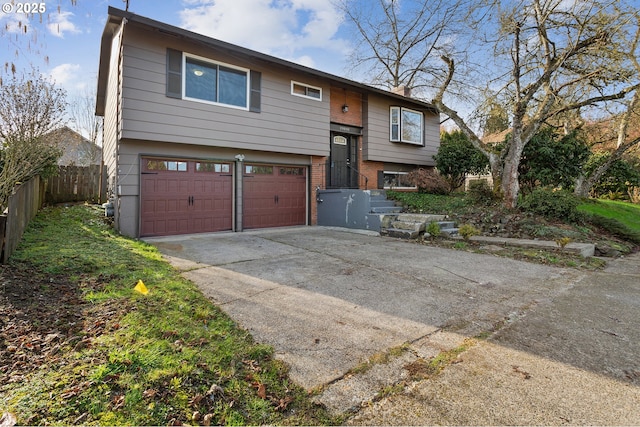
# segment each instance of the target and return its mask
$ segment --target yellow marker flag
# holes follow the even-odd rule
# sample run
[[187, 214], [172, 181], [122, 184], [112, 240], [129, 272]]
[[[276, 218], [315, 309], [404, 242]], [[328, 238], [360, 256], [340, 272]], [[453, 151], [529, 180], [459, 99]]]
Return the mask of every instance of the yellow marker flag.
[[144, 295], [146, 295], [150, 292], [149, 291], [145, 285], [142, 281], [143, 280], [139, 280], [137, 284], [134, 288], [134, 290]]

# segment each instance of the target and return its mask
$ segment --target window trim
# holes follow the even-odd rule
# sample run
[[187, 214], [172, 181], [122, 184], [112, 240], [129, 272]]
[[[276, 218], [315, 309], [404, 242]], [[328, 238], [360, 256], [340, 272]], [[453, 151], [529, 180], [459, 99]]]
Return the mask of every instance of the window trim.
[[[398, 142], [410, 144], [418, 146], [424, 146], [425, 134], [424, 136], [425, 128], [425, 118], [423, 112], [409, 108], [398, 106], [391, 106], [389, 113], [389, 137], [391, 142]], [[419, 114], [421, 118], [421, 125], [420, 142], [412, 141], [403, 139], [403, 133], [402, 129], [403, 123], [403, 111]], [[398, 127], [398, 137], [394, 139], [393, 134], [394, 125]], [[397, 112], [398, 123], [393, 122], [394, 111]]]
[[[185, 52], [183, 52], [182, 63], [182, 68], [184, 71], [182, 77], [182, 99], [192, 101], [213, 105], [242, 110], [246, 111], [250, 111], [251, 83], [251, 70], [246, 68], [214, 60]], [[240, 106], [229, 104], [211, 101], [203, 99], [190, 97], [186, 96], [186, 89], [187, 69], [186, 64], [187, 58], [191, 58], [195, 60], [214, 65], [219, 68], [220, 66], [243, 72], [246, 78], [245, 97], [245, 106]], [[219, 87], [216, 88], [216, 93], [219, 93]]]
[[[303, 83], [297, 81], [291, 80], [291, 95], [316, 101], [322, 102], [323, 95], [322, 92], [322, 88]], [[305, 88], [306, 89], [314, 89], [318, 91], [319, 93], [319, 97], [320, 98], [307, 95], [300, 94], [294, 92], [294, 86], [296, 85], [301, 86]]]
[[[414, 186], [387, 186], [383, 185], [383, 189], [392, 189], [409, 190], [413, 190], [417, 189], [417, 186], [413, 185]], [[408, 175], [409, 173], [410, 172], [402, 171], [388, 171], [384, 170], [382, 171], [383, 177], [383, 182], [384, 180], [384, 176], [387, 175], [394, 175], [398, 176], [403, 175]]]

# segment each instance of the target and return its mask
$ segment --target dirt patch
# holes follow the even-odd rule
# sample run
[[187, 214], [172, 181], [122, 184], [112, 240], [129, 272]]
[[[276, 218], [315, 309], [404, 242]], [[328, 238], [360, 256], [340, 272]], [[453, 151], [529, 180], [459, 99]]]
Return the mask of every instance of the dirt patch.
[[176, 251], [178, 252], [183, 251], [183, 246], [179, 244], [170, 243], [166, 242], [157, 242], [153, 244], [159, 248], [164, 249], [171, 251]]
[[0, 295], [0, 384], [6, 384], [23, 381], [26, 375], [44, 366], [51, 368], [63, 362], [64, 350], [79, 350], [91, 346], [93, 341], [107, 330], [119, 327], [116, 320], [124, 314], [126, 308], [122, 304], [104, 305], [93, 305], [82, 296], [87, 289], [100, 290], [108, 281], [107, 277], [83, 278], [75, 283], [62, 276], [45, 277], [38, 272], [7, 265], [0, 267], [0, 284], [2, 288]]

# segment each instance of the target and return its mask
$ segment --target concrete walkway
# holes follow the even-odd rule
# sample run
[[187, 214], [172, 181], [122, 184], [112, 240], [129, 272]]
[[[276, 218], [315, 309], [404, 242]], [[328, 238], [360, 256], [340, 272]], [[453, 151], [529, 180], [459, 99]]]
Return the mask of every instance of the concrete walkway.
[[[354, 411], [351, 424], [555, 424], [559, 423], [640, 424], [638, 384], [639, 377], [637, 315], [640, 305], [638, 259], [614, 265], [606, 272], [590, 274], [570, 269], [560, 269], [491, 256], [449, 250], [322, 227], [298, 228], [147, 239], [207, 295], [258, 340], [273, 346], [277, 356], [291, 365], [291, 378], [304, 388], [322, 390], [316, 399], [335, 412]], [[498, 330], [490, 341], [474, 341], [459, 363], [448, 366], [440, 376], [419, 382], [411, 378], [408, 367], [469, 342], [467, 338]], [[596, 397], [602, 389], [614, 395], [618, 406]], [[381, 400], [379, 391], [395, 385], [396, 393]], [[523, 416], [513, 409], [529, 405], [534, 409]], [[385, 361], [351, 373], [372, 359]], [[597, 388], [580, 387], [578, 377]], [[584, 408], [580, 413], [567, 410], [572, 407]], [[390, 352], [390, 358], [373, 357]]]

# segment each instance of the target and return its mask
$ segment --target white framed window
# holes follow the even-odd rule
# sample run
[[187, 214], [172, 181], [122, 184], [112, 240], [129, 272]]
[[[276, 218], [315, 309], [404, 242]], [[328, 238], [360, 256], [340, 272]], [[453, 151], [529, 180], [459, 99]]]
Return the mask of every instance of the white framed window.
[[418, 145], [424, 145], [424, 122], [423, 113], [418, 111], [402, 107], [395, 107], [390, 107], [390, 140], [394, 142], [400, 142]]
[[183, 58], [183, 98], [192, 100], [248, 110], [249, 106], [249, 74], [250, 70], [184, 53]]
[[298, 96], [308, 98], [319, 101], [322, 101], [322, 88], [317, 87], [301, 83], [295, 81], [291, 81], [291, 95]]

